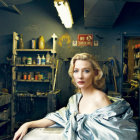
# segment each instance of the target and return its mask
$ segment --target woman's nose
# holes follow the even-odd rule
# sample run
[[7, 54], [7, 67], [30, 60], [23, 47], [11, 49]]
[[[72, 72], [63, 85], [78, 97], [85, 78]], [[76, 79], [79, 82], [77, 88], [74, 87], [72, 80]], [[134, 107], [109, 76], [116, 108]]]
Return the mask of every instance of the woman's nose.
[[78, 78], [83, 78], [83, 73], [79, 71], [78, 76]]

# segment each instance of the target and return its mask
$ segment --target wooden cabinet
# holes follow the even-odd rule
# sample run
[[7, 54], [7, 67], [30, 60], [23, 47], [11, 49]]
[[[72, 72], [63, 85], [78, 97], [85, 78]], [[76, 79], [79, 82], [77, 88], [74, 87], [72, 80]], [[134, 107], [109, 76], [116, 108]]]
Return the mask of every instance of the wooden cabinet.
[[[24, 122], [37, 119], [38, 119], [45, 116], [48, 112], [55, 111], [56, 107], [56, 95], [61, 91], [55, 89], [55, 85], [58, 65], [58, 61], [56, 58], [56, 54], [54, 48], [50, 49], [32, 49], [28, 48], [24, 49], [19, 49], [18, 46], [19, 37], [18, 33], [14, 32], [13, 35], [13, 55], [12, 60], [13, 58], [12, 67], [12, 93], [14, 101], [13, 103], [12, 101], [12, 123], [13, 129], [17, 127], [23, 123]], [[38, 56], [42, 57], [40, 58], [46, 57], [45, 62], [43, 61], [38, 63]], [[52, 107], [50, 110], [50, 103]]]

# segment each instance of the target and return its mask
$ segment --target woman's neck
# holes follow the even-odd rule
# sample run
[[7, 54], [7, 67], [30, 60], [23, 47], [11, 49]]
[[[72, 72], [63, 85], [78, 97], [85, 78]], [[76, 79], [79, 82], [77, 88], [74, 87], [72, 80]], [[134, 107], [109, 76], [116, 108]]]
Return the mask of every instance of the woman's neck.
[[84, 98], [85, 97], [90, 96], [94, 94], [94, 92], [98, 89], [96, 89], [93, 87], [89, 87], [85, 89], [81, 89], [81, 92]]

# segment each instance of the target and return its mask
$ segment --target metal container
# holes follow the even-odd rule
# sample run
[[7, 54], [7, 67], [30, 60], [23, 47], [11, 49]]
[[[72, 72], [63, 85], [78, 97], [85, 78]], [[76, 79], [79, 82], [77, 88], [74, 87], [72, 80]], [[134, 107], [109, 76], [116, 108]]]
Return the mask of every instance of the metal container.
[[27, 60], [27, 64], [32, 64], [32, 57], [28, 57]]
[[34, 38], [32, 41], [32, 49], [36, 49], [36, 40]]

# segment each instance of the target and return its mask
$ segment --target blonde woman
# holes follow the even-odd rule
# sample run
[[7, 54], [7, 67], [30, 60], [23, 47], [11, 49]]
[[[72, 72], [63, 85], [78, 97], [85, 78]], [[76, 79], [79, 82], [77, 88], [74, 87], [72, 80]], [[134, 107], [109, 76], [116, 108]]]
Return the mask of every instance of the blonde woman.
[[135, 124], [132, 119], [133, 113], [129, 105], [124, 99], [120, 98], [113, 97], [109, 97], [101, 90], [104, 86], [103, 73], [99, 65], [91, 54], [85, 53], [75, 54], [70, 63], [69, 74], [72, 79], [72, 83], [76, 86], [77, 93], [70, 98], [67, 107], [64, 107], [57, 111], [49, 114], [44, 118], [40, 120], [24, 123], [15, 134], [14, 140], [22, 139], [27, 132], [28, 128], [41, 127], [48, 127], [54, 124], [64, 127], [63, 136], [64, 139], [73, 140], [137, 140], [137, 128]]

